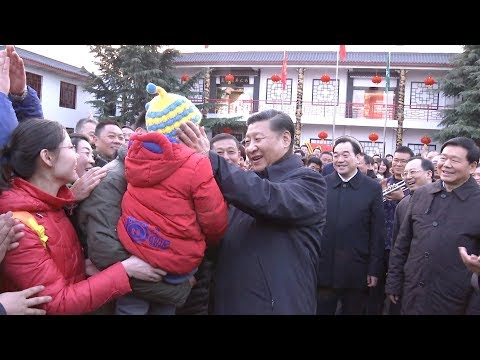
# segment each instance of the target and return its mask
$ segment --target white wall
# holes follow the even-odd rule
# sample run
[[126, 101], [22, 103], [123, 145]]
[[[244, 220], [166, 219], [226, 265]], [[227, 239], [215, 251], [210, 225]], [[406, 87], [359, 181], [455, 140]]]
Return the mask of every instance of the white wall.
[[[78, 79], [60, 75], [56, 73], [32, 67], [27, 66], [26, 71], [42, 76], [42, 83], [41, 100], [44, 117], [50, 120], [54, 120], [59, 122], [66, 127], [74, 128], [77, 121], [80, 119], [88, 116], [90, 111], [95, 115], [95, 109], [85, 102], [94, 98], [92, 95], [83, 91], [82, 82]], [[63, 108], [59, 106], [60, 92], [60, 80], [77, 86], [76, 109]]]

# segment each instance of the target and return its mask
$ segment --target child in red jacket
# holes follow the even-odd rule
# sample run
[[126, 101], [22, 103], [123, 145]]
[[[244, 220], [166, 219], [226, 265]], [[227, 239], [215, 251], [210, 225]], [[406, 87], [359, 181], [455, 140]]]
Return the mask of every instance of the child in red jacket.
[[147, 104], [146, 123], [148, 133], [143, 135], [135, 134], [131, 136], [127, 156], [125, 160], [125, 169], [128, 186], [122, 202], [122, 214], [117, 226], [118, 237], [127, 250], [154, 266], [166, 271], [163, 281], [176, 284], [186, 281], [193, 275], [203, 258], [206, 245], [217, 245], [227, 228], [227, 206], [214, 178], [209, 158], [193, 151], [178, 140], [175, 136], [180, 124], [188, 121], [199, 122], [202, 116], [197, 107], [183, 96], [168, 93], [162, 88], [149, 83], [146, 90], [157, 95]]

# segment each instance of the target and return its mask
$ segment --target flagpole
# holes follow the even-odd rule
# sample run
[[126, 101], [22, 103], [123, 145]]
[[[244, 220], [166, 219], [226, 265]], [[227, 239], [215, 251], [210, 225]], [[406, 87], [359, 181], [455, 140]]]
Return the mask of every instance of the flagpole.
[[390, 54], [391, 56], [390, 50], [388, 51], [387, 60], [385, 82], [385, 90], [386, 94], [385, 99], [385, 119], [383, 133], [383, 157], [385, 157], [386, 151], [386, 131], [388, 115], [388, 95], [389, 91], [390, 73]]
[[[337, 95], [339, 90], [338, 88], [339, 82], [338, 78], [339, 64], [339, 49], [337, 49], [336, 58], [336, 68], [335, 79], [337, 86]], [[334, 109], [333, 119], [332, 136], [332, 141], [335, 140], [335, 128], [336, 112], [338, 104], [335, 104]]]

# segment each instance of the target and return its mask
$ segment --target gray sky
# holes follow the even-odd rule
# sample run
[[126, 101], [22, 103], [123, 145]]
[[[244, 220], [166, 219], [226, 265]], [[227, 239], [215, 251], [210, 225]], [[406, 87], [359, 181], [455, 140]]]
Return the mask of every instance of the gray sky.
[[[96, 67], [93, 62], [95, 59], [89, 52], [88, 45], [16, 45], [19, 47], [74, 66], [80, 67], [84, 66], [88, 71], [96, 71]], [[168, 45], [182, 52], [216, 52], [239, 51], [297, 51], [301, 50], [306, 51], [338, 51], [338, 45], [209, 45], [207, 49], [204, 45]], [[381, 52], [385, 51], [400, 52], [436, 52], [459, 53], [463, 51], [462, 45], [362, 45], [346, 45], [346, 51], [362, 51]]]

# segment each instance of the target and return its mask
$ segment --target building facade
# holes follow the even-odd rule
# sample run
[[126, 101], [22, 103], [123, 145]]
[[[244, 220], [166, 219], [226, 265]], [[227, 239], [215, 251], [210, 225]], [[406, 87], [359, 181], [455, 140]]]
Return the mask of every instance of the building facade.
[[[88, 72], [83, 69], [16, 47], [16, 52], [23, 58], [27, 76], [27, 84], [36, 90], [41, 100], [44, 117], [50, 120], [54, 120], [59, 122], [66, 127], [68, 131], [73, 131], [76, 123], [79, 119], [95, 114], [95, 109], [85, 102], [93, 99], [90, 93], [85, 92], [83, 86], [88, 78]], [[0, 46], [0, 50], [4, 50], [4, 46]]]
[[[208, 69], [208, 75], [195, 84], [193, 89], [199, 95], [192, 97], [193, 102], [214, 104], [207, 114], [208, 118], [240, 117], [242, 122], [252, 113], [269, 108], [279, 109], [289, 114], [294, 121], [301, 120], [301, 142], [319, 142], [318, 134], [323, 131], [328, 134], [326, 144], [341, 135], [351, 135], [361, 141], [368, 154], [392, 154], [396, 146], [399, 116], [402, 112], [397, 99], [403, 98], [403, 144], [408, 146], [417, 154], [423, 147], [421, 137], [431, 137], [439, 128], [443, 109], [453, 107], [456, 99], [445, 97], [439, 90], [439, 81], [452, 67], [451, 62], [457, 53], [417, 53], [349, 52], [344, 60], [339, 60], [337, 69], [337, 52], [328, 52], [286, 51], [286, 76], [285, 87], [281, 79], [284, 52], [260, 52], [184, 53], [175, 60], [178, 76], [186, 75], [191, 76], [203, 69]], [[433, 141], [428, 145], [430, 150], [439, 150], [440, 144]], [[378, 135], [378, 141], [372, 142], [369, 138], [370, 133]], [[388, 89], [386, 76], [387, 69], [389, 74]], [[244, 133], [234, 133], [239, 139]], [[430, 77], [434, 83], [425, 80]]]

